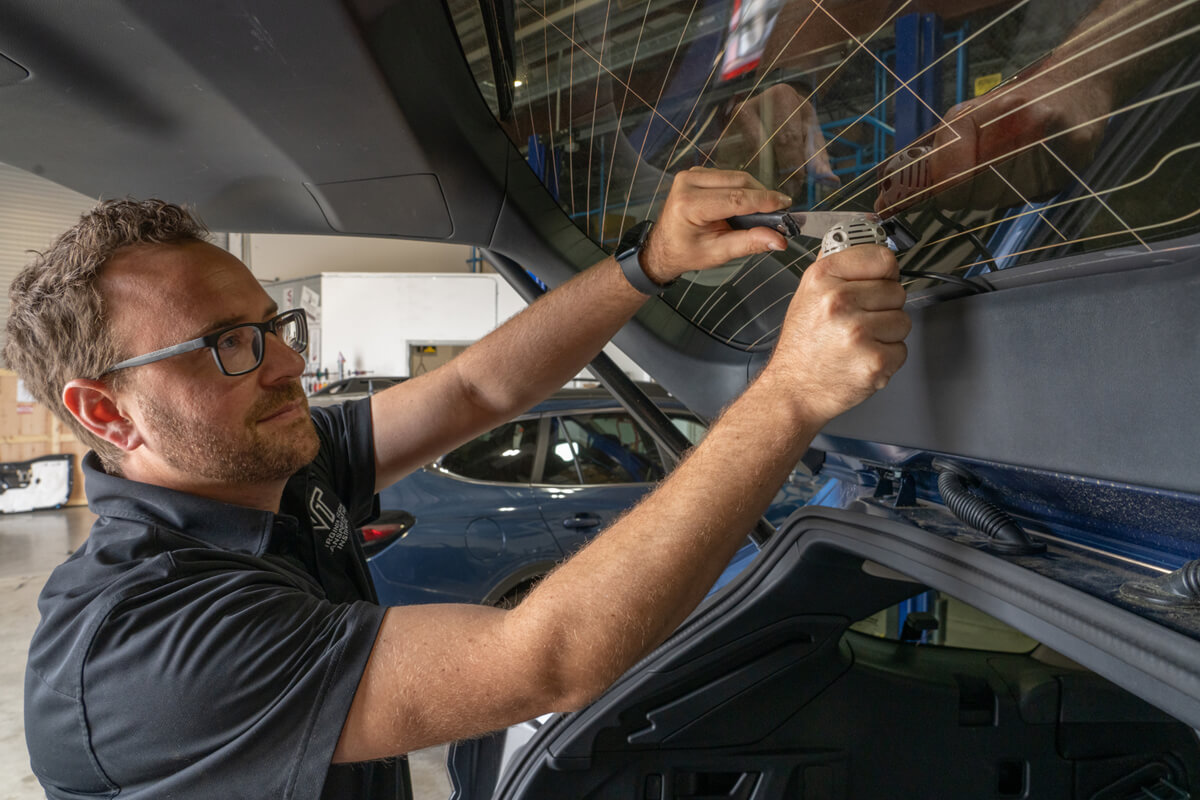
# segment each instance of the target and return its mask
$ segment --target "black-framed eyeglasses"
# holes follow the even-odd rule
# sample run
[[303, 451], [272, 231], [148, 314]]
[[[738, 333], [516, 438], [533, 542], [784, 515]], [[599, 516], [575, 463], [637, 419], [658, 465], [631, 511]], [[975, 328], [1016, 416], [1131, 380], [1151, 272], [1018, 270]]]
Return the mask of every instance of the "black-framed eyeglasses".
[[265, 333], [274, 333], [286, 345], [299, 354], [306, 349], [308, 342], [307, 318], [304, 309], [290, 309], [262, 323], [244, 323], [228, 327], [211, 334], [123, 361], [109, 367], [101, 375], [124, 369], [143, 365], [207, 347], [211, 350], [215, 361], [224, 375], [236, 376], [252, 372], [261, 365], [265, 351], [264, 338]]

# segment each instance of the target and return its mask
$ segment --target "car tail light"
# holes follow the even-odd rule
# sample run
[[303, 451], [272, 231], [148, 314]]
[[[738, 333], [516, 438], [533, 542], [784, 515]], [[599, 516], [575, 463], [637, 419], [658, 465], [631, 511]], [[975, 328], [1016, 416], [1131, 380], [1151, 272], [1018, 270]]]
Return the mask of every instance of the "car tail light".
[[377, 521], [360, 527], [359, 531], [365, 554], [370, 556], [378, 552], [406, 535], [415, 522], [415, 518], [407, 512], [401, 511], [385, 511]]
[[402, 524], [387, 524], [375, 526], [367, 526], [360, 529], [364, 544], [373, 543], [390, 537], [397, 533], [401, 533], [408, 528]]

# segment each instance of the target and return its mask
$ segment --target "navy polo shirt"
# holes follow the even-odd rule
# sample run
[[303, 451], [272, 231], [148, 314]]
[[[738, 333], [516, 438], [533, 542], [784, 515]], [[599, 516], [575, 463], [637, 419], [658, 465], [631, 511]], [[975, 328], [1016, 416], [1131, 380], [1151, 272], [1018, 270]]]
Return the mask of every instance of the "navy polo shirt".
[[288, 481], [279, 514], [230, 505], [107, 475], [91, 452], [84, 461], [88, 502], [98, 518], [85, 545], [52, 573], [38, 601], [42, 619], [31, 643], [26, 675], [25, 726], [33, 770], [50, 797], [191, 798], [403, 798], [409, 781], [405, 760], [331, 766], [330, 760], [385, 611], [377, 603], [355, 528], [377, 513], [369, 399], [339, 407], [312, 410], [321, 444], [316, 460]]

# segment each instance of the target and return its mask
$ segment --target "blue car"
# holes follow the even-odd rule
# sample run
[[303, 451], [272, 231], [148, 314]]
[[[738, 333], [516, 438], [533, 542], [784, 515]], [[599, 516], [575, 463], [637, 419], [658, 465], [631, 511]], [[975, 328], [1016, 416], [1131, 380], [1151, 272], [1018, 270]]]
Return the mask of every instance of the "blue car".
[[[389, 605], [443, 602], [465, 602], [509, 606], [521, 598], [537, 580], [641, 499], [668, 471], [671, 457], [605, 390], [567, 388], [525, 414], [478, 437], [380, 492], [381, 518], [362, 532], [380, 602]], [[790, 481], [782, 487], [766, 517], [776, 525], [815, 494], [811, 482]], [[697, 442], [706, 428], [681, 404], [656, 387], [647, 387], [649, 393], [690, 441]], [[743, 566], [758, 550], [749, 543], [732, 563]]]

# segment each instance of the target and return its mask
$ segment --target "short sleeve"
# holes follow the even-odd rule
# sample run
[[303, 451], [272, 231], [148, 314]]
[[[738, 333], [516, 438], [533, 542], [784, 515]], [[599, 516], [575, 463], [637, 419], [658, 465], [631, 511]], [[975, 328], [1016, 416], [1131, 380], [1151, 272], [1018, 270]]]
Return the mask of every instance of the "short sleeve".
[[[113, 606], [94, 637], [83, 676], [83, 706], [98, 765], [125, 797], [196, 797], [200, 785], [208, 797], [273, 797], [317, 800], [342, 728], [385, 611], [370, 603], [331, 604], [305, 589], [303, 576], [265, 570], [252, 557], [214, 557], [211, 550], [190, 560], [187, 552], [176, 552], [177, 568], [163, 585], [140, 590]], [[214, 779], [227, 790], [214, 795]]]
[[311, 467], [318, 477], [332, 487], [347, 509], [351, 523], [356, 526], [364, 524], [377, 516], [374, 488], [375, 482], [375, 459], [372, 422], [369, 397], [336, 405], [314, 408], [310, 411], [321, 442], [320, 452]]

